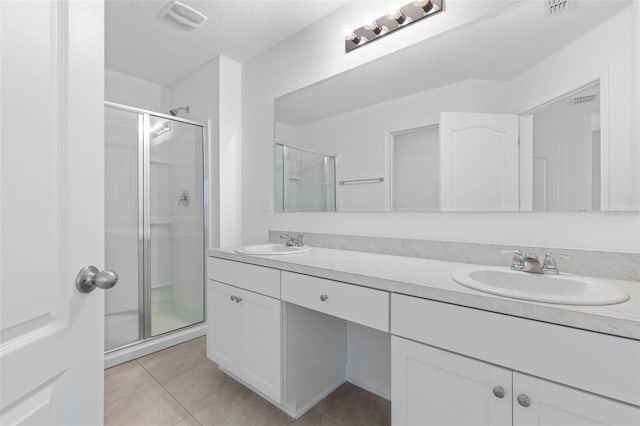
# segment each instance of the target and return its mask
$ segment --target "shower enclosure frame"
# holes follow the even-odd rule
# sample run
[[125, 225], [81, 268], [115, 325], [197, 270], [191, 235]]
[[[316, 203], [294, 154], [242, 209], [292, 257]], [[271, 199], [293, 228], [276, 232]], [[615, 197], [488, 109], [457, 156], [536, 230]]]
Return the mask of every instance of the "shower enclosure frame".
[[[138, 266], [138, 332], [138, 340], [104, 351], [106, 355], [166, 336], [176, 332], [200, 326], [206, 322], [206, 252], [209, 236], [209, 173], [208, 126], [204, 123], [113, 102], [105, 101], [103, 105], [110, 107], [138, 114]], [[153, 336], [151, 330], [151, 271], [150, 252], [151, 238], [150, 195], [150, 134], [144, 130], [150, 128], [150, 120], [151, 116], [200, 127], [202, 134], [202, 160], [203, 180], [202, 184], [203, 214], [202, 222], [204, 235], [201, 253], [203, 259], [202, 268], [203, 285], [202, 292], [203, 319], [199, 322], [182, 327]]]

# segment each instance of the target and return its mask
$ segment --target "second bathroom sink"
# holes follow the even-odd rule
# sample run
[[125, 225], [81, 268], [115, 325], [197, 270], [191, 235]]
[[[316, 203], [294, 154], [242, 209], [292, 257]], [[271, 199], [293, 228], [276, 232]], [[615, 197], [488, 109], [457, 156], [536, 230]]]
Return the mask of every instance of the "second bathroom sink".
[[236, 250], [236, 252], [241, 254], [258, 255], [283, 255], [301, 253], [309, 252], [312, 248], [308, 246], [296, 247], [298, 246], [287, 246], [283, 244], [261, 244], [257, 245], [247, 246]]
[[568, 274], [554, 275], [538, 274], [521, 272], [502, 267], [476, 267], [455, 272], [452, 277], [459, 284], [484, 292], [501, 296], [533, 301], [558, 304], [577, 305], [606, 305], [620, 303], [629, 299], [628, 294], [613, 282]]

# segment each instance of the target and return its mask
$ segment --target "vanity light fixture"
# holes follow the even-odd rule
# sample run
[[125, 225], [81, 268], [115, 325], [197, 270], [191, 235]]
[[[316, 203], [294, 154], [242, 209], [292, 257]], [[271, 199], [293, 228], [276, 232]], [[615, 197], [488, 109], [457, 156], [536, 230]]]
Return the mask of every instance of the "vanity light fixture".
[[367, 24], [352, 31], [348, 31], [345, 35], [345, 52], [349, 52], [370, 42], [386, 35], [396, 30], [442, 11], [444, 7], [444, 0], [417, 0], [400, 7], [399, 9], [390, 11], [385, 15], [371, 21]]

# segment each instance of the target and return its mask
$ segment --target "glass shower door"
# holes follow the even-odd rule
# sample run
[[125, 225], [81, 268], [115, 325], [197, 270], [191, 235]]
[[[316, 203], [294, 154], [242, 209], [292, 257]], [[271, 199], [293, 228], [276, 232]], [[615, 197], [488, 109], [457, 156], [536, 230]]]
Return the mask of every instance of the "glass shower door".
[[141, 198], [140, 187], [140, 161], [139, 130], [142, 126], [142, 116], [134, 112], [108, 106], [105, 109], [105, 266], [118, 272], [119, 280], [118, 284], [105, 294], [105, 351], [134, 342], [142, 338], [141, 315], [143, 308], [141, 293], [141, 275], [139, 233], [139, 211]]
[[118, 285], [105, 294], [105, 350], [108, 351], [199, 323], [204, 322], [204, 257], [206, 228], [205, 224], [204, 127], [198, 124], [152, 114], [128, 107], [108, 103], [105, 107], [105, 266], [118, 272], [120, 279]]
[[148, 336], [155, 336], [204, 321], [204, 301], [203, 294], [204, 272], [204, 210], [203, 129], [199, 126], [152, 115], [148, 115], [146, 146], [147, 154], [147, 177], [146, 242], [146, 267], [147, 317], [146, 322]]

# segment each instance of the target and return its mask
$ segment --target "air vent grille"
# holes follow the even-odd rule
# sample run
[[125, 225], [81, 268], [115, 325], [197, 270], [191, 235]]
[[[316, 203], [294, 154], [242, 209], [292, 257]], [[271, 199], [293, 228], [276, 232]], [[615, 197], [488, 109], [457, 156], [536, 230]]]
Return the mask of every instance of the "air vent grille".
[[554, 16], [565, 12], [574, 8], [576, 4], [574, 0], [544, 0], [545, 11], [547, 16]]
[[594, 102], [597, 100], [597, 94], [588, 94], [590, 95], [586, 95], [578, 96], [570, 98], [569, 105], [579, 105]]
[[176, 26], [185, 30], [190, 31], [195, 29], [207, 21], [208, 18], [203, 14], [192, 8], [178, 1], [174, 0], [167, 4], [161, 13], [161, 17]]

